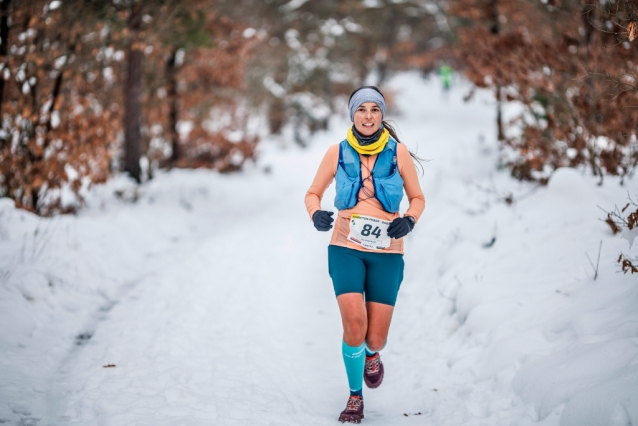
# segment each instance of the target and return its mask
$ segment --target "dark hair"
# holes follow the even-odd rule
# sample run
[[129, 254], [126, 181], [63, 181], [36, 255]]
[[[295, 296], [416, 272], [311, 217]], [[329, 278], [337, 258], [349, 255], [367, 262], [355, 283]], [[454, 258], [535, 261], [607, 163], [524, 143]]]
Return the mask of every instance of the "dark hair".
[[[396, 129], [387, 122], [389, 121], [383, 120], [382, 123], [383, 125], [388, 131], [394, 140], [395, 139], [398, 143], [402, 143], [397, 135]], [[408, 152], [415, 162], [421, 169], [423, 175], [424, 169], [421, 161], [428, 161], [419, 157], [408, 149]], [[375, 86], [362, 86], [352, 92], [349, 99], [349, 103], [352, 98], [357, 91], [367, 88], [375, 90], [377, 92], [385, 99], [385, 98], [381, 91]]]

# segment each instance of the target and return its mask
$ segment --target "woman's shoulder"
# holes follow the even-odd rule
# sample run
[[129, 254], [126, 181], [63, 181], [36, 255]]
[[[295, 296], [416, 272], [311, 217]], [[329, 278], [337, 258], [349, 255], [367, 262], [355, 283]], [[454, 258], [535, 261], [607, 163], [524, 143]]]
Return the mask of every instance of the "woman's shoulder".
[[413, 161], [412, 156], [409, 149], [405, 145], [401, 143], [397, 143], [396, 152], [398, 162], [401, 168], [406, 165], [414, 165]]
[[332, 164], [336, 164], [338, 163], [339, 155], [339, 144], [332, 144], [334, 145], [329, 146], [324, 156], [324, 160], [322, 161], [328, 161]]
[[409, 155], [409, 151], [407, 147], [404, 144], [396, 142], [396, 150], [399, 156], [400, 155]]
[[338, 156], [339, 151], [340, 143], [338, 143], [331, 145], [328, 149], [326, 155], [336, 155]]

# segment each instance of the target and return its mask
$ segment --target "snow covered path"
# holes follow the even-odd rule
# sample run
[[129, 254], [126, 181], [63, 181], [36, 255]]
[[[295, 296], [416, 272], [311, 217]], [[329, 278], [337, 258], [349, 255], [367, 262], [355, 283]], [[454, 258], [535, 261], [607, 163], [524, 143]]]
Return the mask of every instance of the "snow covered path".
[[[13, 334], [3, 325], [0, 367], [0, 423], [27, 425], [333, 425], [347, 398], [346, 378], [340, 354], [341, 324], [327, 269], [328, 234], [315, 232], [304, 211], [303, 196], [328, 145], [338, 142], [348, 123], [333, 124], [333, 131], [317, 135], [309, 149], [265, 147], [259, 168], [235, 176], [220, 176], [204, 171], [175, 171], [144, 185], [139, 202], [130, 204], [109, 200], [108, 185], [78, 218], [66, 217], [44, 223], [51, 237], [44, 255], [19, 262], [3, 282], [0, 321], [19, 324]], [[577, 332], [565, 312], [589, 312], [611, 303], [623, 324], [634, 322], [632, 305], [638, 298], [630, 277], [614, 276], [603, 295], [591, 289], [593, 281], [583, 250], [595, 257], [599, 240], [605, 239], [600, 275], [613, 276], [613, 259], [627, 243], [607, 236], [595, 204], [611, 208], [622, 201], [626, 188], [597, 189], [575, 171], [560, 173], [552, 190], [538, 194], [530, 184], [519, 184], [494, 170], [493, 108], [485, 94], [468, 105], [461, 101], [463, 90], [453, 91], [448, 101], [441, 101], [438, 85], [408, 74], [393, 80], [402, 114], [393, 113], [407, 146], [429, 160], [421, 183], [428, 203], [423, 219], [406, 241], [406, 271], [386, 350], [382, 353], [387, 372], [383, 387], [365, 391], [366, 425], [526, 425], [541, 420], [543, 425], [558, 425], [569, 391], [551, 401], [527, 391], [516, 393], [511, 383], [523, 364], [587, 339], [593, 328], [580, 324]], [[20, 241], [19, 224], [31, 232], [37, 220], [4, 204], [1, 217], [9, 227], [5, 241]], [[617, 372], [633, 366], [638, 328], [626, 328], [620, 350], [629, 360], [614, 362]], [[511, 191], [518, 202], [509, 207], [502, 201]], [[324, 200], [324, 208], [332, 209], [331, 189]], [[15, 319], [31, 308], [30, 321]], [[546, 214], [549, 206], [555, 206], [557, 215]], [[530, 378], [520, 388], [536, 384]], [[557, 233], [566, 238], [549, 241]]]

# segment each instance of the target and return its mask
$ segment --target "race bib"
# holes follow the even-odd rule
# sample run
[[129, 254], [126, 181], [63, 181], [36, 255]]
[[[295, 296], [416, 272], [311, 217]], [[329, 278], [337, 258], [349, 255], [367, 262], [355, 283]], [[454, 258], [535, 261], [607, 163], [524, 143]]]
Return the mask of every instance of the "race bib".
[[350, 230], [347, 240], [362, 246], [368, 249], [379, 250], [387, 249], [390, 245], [391, 239], [387, 234], [387, 230], [391, 222], [372, 217], [352, 214], [350, 220]]

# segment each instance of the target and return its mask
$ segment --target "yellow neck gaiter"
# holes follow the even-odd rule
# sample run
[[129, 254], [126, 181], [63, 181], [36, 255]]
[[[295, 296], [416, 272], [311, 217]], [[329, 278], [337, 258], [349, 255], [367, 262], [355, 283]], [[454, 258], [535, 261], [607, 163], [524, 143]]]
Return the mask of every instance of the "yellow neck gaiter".
[[380, 153], [384, 148], [389, 139], [389, 131], [384, 128], [379, 139], [375, 142], [369, 145], [363, 146], [360, 145], [353, 133], [352, 128], [349, 128], [348, 130], [346, 139], [351, 146], [360, 154], [371, 155]]

